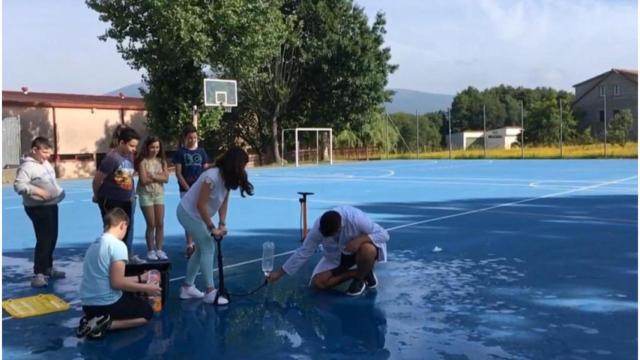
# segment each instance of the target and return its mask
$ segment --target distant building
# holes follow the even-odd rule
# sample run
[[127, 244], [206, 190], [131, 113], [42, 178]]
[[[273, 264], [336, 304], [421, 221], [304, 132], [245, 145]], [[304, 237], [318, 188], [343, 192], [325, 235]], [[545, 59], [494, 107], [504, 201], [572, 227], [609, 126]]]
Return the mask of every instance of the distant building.
[[[519, 143], [519, 136], [522, 131], [522, 127], [505, 127], [497, 129], [488, 130], [486, 134], [487, 149], [511, 149], [512, 146]], [[485, 135], [483, 131], [475, 131], [471, 130], [451, 134], [451, 144], [453, 150], [464, 150], [476, 148], [480, 149], [484, 148]], [[449, 136], [446, 136], [447, 146], [449, 143]]]
[[[146, 122], [146, 112], [142, 98], [128, 98], [124, 96], [102, 96], [29, 92], [26, 88], [22, 91], [2, 91], [3, 147], [3, 168], [10, 168], [16, 166], [20, 155], [28, 152], [33, 138], [43, 136], [49, 138], [53, 145], [53, 159], [58, 177], [65, 178], [72, 178], [92, 176], [98, 162], [109, 149], [109, 144], [113, 131], [118, 124], [126, 124], [137, 130], [144, 140], [147, 133]], [[5, 151], [11, 156], [4, 156]], [[5, 174], [3, 170], [3, 182]]]
[[573, 110], [579, 120], [578, 129], [582, 131], [590, 126], [592, 134], [602, 139], [604, 132], [605, 106], [606, 101], [606, 118], [608, 123], [612, 120], [615, 114], [625, 109], [629, 109], [633, 113], [635, 121], [631, 130], [631, 136], [636, 139], [638, 132], [638, 70], [611, 69], [611, 70], [574, 85], [575, 91], [575, 99], [573, 103]]

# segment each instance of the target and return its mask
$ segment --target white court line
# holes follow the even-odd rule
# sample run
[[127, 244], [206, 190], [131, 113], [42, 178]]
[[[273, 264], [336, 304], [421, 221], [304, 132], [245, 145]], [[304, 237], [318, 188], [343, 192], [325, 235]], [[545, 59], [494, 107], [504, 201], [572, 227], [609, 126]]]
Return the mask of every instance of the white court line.
[[[262, 258], [257, 258], [255, 259], [249, 260], [231, 265], [223, 266], [223, 269], [228, 269], [245, 265], [262, 261]], [[291, 254], [295, 252], [297, 250], [293, 250], [285, 252], [274, 255], [274, 257], [279, 257]], [[169, 281], [171, 282], [184, 279], [186, 277], [184, 276], [179, 276], [181, 277], [171, 278]], [[217, 268], [216, 268], [212, 271], [217, 272]]]
[[601, 183], [593, 185], [565, 191], [545, 195], [537, 197], [529, 198], [513, 202], [505, 203], [479, 209], [472, 210], [460, 213], [428, 219], [403, 225], [393, 227], [385, 230], [390, 231], [408, 227], [421, 224], [428, 223], [461, 216], [483, 212], [498, 208], [511, 206], [514, 205], [534, 201], [540, 199], [549, 198], [592, 189], [618, 183], [637, 178], [637, 176], [634, 176], [625, 178]]
[[[484, 208], [467, 211], [461, 213], [444, 216], [392, 227], [385, 230], [392, 231], [416, 225], [433, 222], [446, 219], [487, 211], [494, 209], [533, 201], [541, 199], [559, 196], [609, 185], [618, 183], [637, 178], [637, 176], [634, 176], [625, 178], [601, 183], [576, 189], [554, 193], [532, 198], [525, 199], [518, 201], [506, 203]], [[230, 265], [224, 266], [223, 269], [228, 269], [262, 261], [262, 257]], [[293, 253], [298, 249], [276, 254], [275, 257], [284, 256]], [[185, 275], [168, 280], [171, 282], [184, 279]], [[81, 300], [77, 299], [69, 303], [72, 304], [78, 303]], [[3, 321], [13, 318], [11, 317], [4, 317]]]

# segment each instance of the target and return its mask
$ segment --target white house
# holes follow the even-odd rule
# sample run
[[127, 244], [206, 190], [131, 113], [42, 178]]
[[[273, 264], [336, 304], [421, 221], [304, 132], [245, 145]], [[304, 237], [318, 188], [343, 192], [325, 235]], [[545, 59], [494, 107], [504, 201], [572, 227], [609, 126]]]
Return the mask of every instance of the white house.
[[[487, 131], [486, 136], [487, 149], [510, 149], [515, 142], [516, 145], [519, 141], [519, 137], [522, 131], [522, 127], [504, 127], [502, 128]], [[451, 147], [455, 150], [474, 148], [484, 149], [485, 133], [482, 131], [475, 130], [477, 131], [467, 131], [451, 134]], [[446, 136], [447, 144], [449, 144], [449, 136]]]

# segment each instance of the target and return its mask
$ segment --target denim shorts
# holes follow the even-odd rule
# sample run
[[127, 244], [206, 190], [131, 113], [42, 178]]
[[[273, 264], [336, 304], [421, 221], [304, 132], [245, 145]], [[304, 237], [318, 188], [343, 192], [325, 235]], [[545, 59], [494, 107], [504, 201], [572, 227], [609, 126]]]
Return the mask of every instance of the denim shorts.
[[139, 196], [139, 201], [140, 207], [145, 207], [157, 205], [163, 205], [164, 203], [164, 194], [160, 193], [162, 194], [138, 194]]

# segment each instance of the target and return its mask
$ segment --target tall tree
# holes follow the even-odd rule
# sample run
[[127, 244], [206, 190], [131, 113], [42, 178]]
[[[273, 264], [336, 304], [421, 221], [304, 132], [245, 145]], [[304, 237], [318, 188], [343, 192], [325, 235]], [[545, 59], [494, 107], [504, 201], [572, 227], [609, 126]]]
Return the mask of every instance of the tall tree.
[[608, 131], [609, 138], [612, 143], [616, 143], [624, 146], [629, 139], [633, 124], [634, 120], [632, 112], [628, 109], [625, 109], [615, 114], [610, 124]]
[[[193, 105], [202, 109], [203, 77], [213, 75], [234, 75], [228, 71], [232, 64], [236, 74], [252, 73], [276, 52], [280, 26], [279, 2], [266, 0], [249, 1], [243, 0], [210, 1], [204, 0], [159, 1], [137, 0], [119, 1], [105, 0], [86, 0], [86, 4], [101, 15], [99, 19], [111, 25], [99, 39], [112, 39], [116, 41], [117, 50], [134, 69], [144, 71], [143, 79], [150, 90], [143, 94], [148, 112], [148, 124], [152, 131], [165, 140], [174, 140], [184, 124], [191, 122]], [[207, 109], [201, 115], [202, 132], [208, 135], [216, 128], [221, 112]]]

